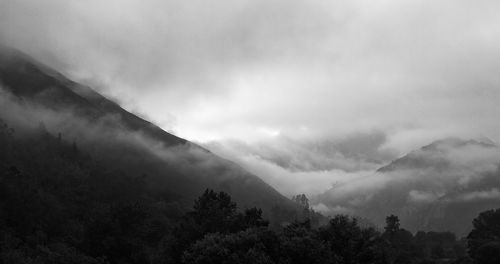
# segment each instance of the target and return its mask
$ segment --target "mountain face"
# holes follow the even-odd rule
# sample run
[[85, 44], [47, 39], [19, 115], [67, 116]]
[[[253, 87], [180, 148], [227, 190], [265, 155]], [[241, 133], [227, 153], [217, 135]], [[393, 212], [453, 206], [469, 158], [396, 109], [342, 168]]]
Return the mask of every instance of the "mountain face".
[[369, 186], [360, 187], [361, 191], [352, 192], [338, 196], [342, 189], [349, 188], [349, 183], [334, 187], [319, 197], [319, 201], [325, 201], [330, 208], [340, 208], [348, 212], [360, 215], [374, 221], [379, 225], [383, 225], [386, 216], [392, 214], [399, 215], [402, 225], [412, 231], [424, 230], [451, 231], [459, 235], [465, 235], [471, 228], [471, 221], [479, 212], [500, 206], [500, 148], [488, 140], [464, 140], [451, 138], [434, 142], [393, 161], [389, 164], [378, 169], [376, 173], [367, 178], [363, 179]]
[[83, 117], [91, 119], [97, 119], [105, 117], [107, 115], [115, 115], [120, 118], [120, 124], [125, 129], [143, 133], [147, 136], [160, 141], [169, 145], [182, 144], [187, 142], [185, 140], [167, 133], [155, 125], [132, 114], [124, 110], [117, 104], [107, 99], [96, 92], [89, 87], [76, 83], [66, 78], [59, 73], [47, 67], [36, 62], [28, 56], [12, 50], [8, 50], [3, 52], [0, 56], [1, 61], [0, 66], [1, 71], [0, 80], [3, 85], [4, 89], [8, 89], [13, 94], [21, 98], [29, 100], [54, 110], [66, 109], [70, 109]]
[[170, 134], [153, 124], [127, 111], [88, 87], [69, 80], [59, 73], [39, 63], [19, 52], [3, 48], [0, 52], [0, 118], [16, 131], [16, 136], [28, 138], [38, 129], [42, 128], [52, 135], [69, 142], [89, 153], [94, 160], [111, 171], [117, 171], [133, 177], [147, 177], [150, 190], [163, 195], [167, 203], [172, 203], [184, 210], [192, 205], [193, 200], [207, 188], [228, 192], [236, 202], [244, 207], [256, 206], [262, 208], [269, 218], [271, 208], [276, 206], [284, 210], [295, 211], [296, 207], [293, 203], [257, 177], [237, 166], [186, 140]]
[[440, 171], [450, 169], [452, 160], [449, 159], [447, 155], [450, 151], [469, 148], [467, 147], [474, 148], [495, 149], [498, 147], [490, 140], [486, 139], [482, 141], [474, 140], [464, 140], [456, 138], [446, 138], [448, 139], [439, 140], [421, 148], [393, 161], [389, 164], [378, 169], [377, 172], [388, 172], [400, 170], [423, 169], [431, 169]]

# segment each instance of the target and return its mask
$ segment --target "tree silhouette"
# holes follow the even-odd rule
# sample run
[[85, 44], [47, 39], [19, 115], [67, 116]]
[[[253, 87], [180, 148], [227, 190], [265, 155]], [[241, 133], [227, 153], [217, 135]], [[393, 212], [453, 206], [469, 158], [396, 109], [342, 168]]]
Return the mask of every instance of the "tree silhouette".
[[396, 233], [399, 230], [400, 226], [399, 218], [398, 217], [394, 215], [391, 215], [386, 217], [386, 226], [384, 227], [385, 231], [385, 233], [390, 234]]
[[410, 263], [414, 258], [413, 256], [415, 252], [412, 247], [413, 239], [412, 233], [404, 229], [400, 229], [400, 222], [398, 217], [394, 215], [386, 216], [386, 226], [384, 227], [385, 231], [382, 235], [382, 239], [387, 243], [387, 247], [385, 248], [385, 252], [387, 259], [389, 263]]
[[189, 214], [196, 224], [200, 226], [202, 233], [212, 233], [219, 232], [224, 233], [228, 232], [232, 225], [236, 214], [236, 204], [232, 201], [230, 196], [226, 193], [222, 192], [217, 193], [212, 190], [207, 189], [195, 202], [193, 209]]
[[377, 248], [379, 241], [379, 233], [372, 228], [362, 228], [358, 225], [358, 221], [356, 218], [345, 215], [338, 215], [331, 219], [328, 225], [319, 229], [319, 235], [320, 239], [329, 244], [332, 252], [339, 258], [340, 263], [344, 263], [348, 264], [353, 263], [378, 263], [382, 260]]
[[295, 264], [320, 264], [337, 263], [337, 260], [329, 247], [328, 243], [325, 243], [319, 239], [317, 233], [312, 231], [309, 220], [301, 223], [299, 222], [293, 223], [283, 229], [283, 233], [280, 238], [281, 255], [281, 259], [284, 263]]
[[269, 223], [262, 219], [262, 210], [255, 208], [247, 209], [242, 213], [237, 212], [237, 206], [231, 199], [230, 195], [224, 192], [217, 192], [208, 189], [194, 202], [193, 211], [189, 212], [185, 215], [183, 220], [174, 231], [174, 235], [176, 239], [172, 249], [174, 258], [180, 261], [184, 251], [188, 249], [193, 244], [198, 240], [202, 239], [207, 234], [215, 234], [213, 233], [226, 234], [233, 233], [245, 230], [254, 227], [266, 227]]
[[473, 230], [467, 235], [469, 254], [477, 263], [500, 263], [500, 208], [495, 210], [490, 210], [480, 213], [473, 221]]
[[278, 243], [276, 235], [272, 232], [267, 230], [258, 229], [248, 229], [237, 233], [229, 234], [214, 233], [206, 235], [204, 238], [198, 241], [188, 250], [183, 253], [182, 263], [197, 264], [272, 264], [276, 262], [272, 259], [273, 252], [277, 252]]
[[309, 201], [305, 194], [299, 194], [292, 197], [292, 201], [293, 201], [297, 203], [302, 206], [305, 210], [309, 209]]

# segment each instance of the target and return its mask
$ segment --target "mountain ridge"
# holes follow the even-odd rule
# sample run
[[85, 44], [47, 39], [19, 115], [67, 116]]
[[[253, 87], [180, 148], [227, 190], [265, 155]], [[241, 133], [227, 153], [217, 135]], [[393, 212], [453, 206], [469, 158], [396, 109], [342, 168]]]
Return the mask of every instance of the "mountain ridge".
[[413, 232], [421, 230], [428, 231], [450, 231], [460, 236], [466, 235], [471, 228], [471, 221], [479, 212], [498, 207], [500, 203], [500, 148], [490, 140], [447, 138], [434, 142], [412, 151], [380, 168], [372, 174], [352, 182], [347, 181], [338, 186], [333, 187], [316, 198], [317, 202], [328, 206], [334, 213], [345, 212], [363, 217], [372, 220], [376, 225], [383, 226], [386, 216], [393, 214], [399, 216], [402, 226]]
[[[82, 85], [69, 79], [60, 73], [36, 61], [27, 55], [15, 50], [7, 50], [4, 48], [2, 52], [1, 63], [2, 70], [0, 80], [6, 87], [16, 87], [11, 90], [14, 94], [24, 97], [32, 97], [48, 89], [52, 89], [61, 94], [60, 97], [68, 97], [72, 102], [57, 102], [59, 107], [74, 107], [76, 102], [80, 107], [91, 107], [92, 111], [97, 108], [101, 112], [91, 111], [82, 114], [88, 115], [94, 118], [110, 113], [119, 114], [129, 129], [137, 130], [142, 129], [150, 136], [156, 139], [173, 144], [181, 144], [186, 143], [186, 140], [171, 134], [165, 132], [154, 124], [131, 113], [125, 110], [119, 105], [103, 96], [87, 86]], [[29, 87], [22, 89], [18, 88]]]
[[[91, 88], [73, 81], [56, 71], [37, 62], [27, 55], [17, 51], [4, 49], [0, 53], [0, 84], [18, 100], [18, 108], [27, 108], [26, 102], [48, 110], [49, 116], [53, 113], [65, 113], [69, 116], [55, 124], [47, 123], [48, 129], [77, 139], [79, 145], [90, 150], [96, 151], [98, 157], [103, 157], [104, 162], [128, 173], [155, 175], [157, 188], [164, 188], [173, 194], [183, 196], [182, 203], [186, 208], [206, 187], [225, 191], [231, 194], [237, 202], [245, 207], [255, 206], [262, 207], [269, 217], [274, 206], [280, 206], [289, 211], [299, 211], [296, 205], [258, 177], [245, 171], [239, 166], [230, 161], [219, 157], [198, 145], [164, 131], [156, 125], [125, 110], [119, 105], [96, 92]], [[17, 119], [14, 112], [10, 119]], [[33, 111], [38, 115], [38, 110]], [[84, 135], [79, 137], [74, 135]]]
[[[447, 166], [446, 161], [442, 160], [419, 160], [416, 156], [421, 154], [421, 152], [439, 152], [444, 148], [453, 148], [469, 146], [477, 146], [484, 147], [499, 148], [493, 141], [488, 138], [480, 139], [469, 139], [467, 140], [455, 137], [450, 137], [438, 140], [437, 140], [416, 150], [414, 150], [403, 156], [392, 161], [388, 164], [377, 169], [377, 172], [389, 172], [394, 170], [398, 167], [403, 168], [416, 168], [425, 166], [430, 167], [434, 166], [437, 167], [443, 166], [443, 167]], [[408, 164], [413, 158], [413, 160], [417, 159], [417, 162], [413, 164]]]

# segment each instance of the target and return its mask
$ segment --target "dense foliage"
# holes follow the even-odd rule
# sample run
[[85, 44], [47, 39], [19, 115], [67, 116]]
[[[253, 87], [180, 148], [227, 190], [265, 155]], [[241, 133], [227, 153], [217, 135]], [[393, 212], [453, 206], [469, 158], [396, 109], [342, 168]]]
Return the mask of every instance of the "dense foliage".
[[468, 236], [469, 255], [478, 262], [476, 263], [487, 264], [500, 263], [500, 209], [484, 211], [476, 218], [473, 221], [473, 229]]
[[360, 224], [358, 219], [342, 214], [329, 219], [328, 223], [318, 228], [311, 224], [315, 214], [311, 211], [306, 196], [298, 195], [292, 199], [304, 207], [310, 218], [285, 221], [278, 228], [272, 227], [263, 217], [263, 212], [257, 208], [240, 209], [227, 193], [207, 190], [195, 201], [191, 211], [184, 213], [169, 206], [161, 192], [153, 192], [148, 185], [148, 175], [131, 175], [125, 172], [107, 168], [80, 149], [76, 143], [64, 140], [63, 135], [54, 136], [47, 132], [42, 125], [39, 130], [28, 136], [16, 137], [15, 132], [4, 123], [0, 121], [0, 264], [33, 263], [206, 263], [272, 263], [276, 264], [339, 263], [347, 264], [368, 263], [470, 263], [474, 260], [478, 263], [498, 263], [500, 248], [500, 210], [484, 212], [474, 222], [474, 229], [468, 237], [469, 259], [465, 247], [465, 241], [459, 240], [451, 233], [419, 232], [414, 235], [401, 227], [397, 216], [388, 216], [384, 231]]
[[75, 142], [66, 142], [61, 135], [51, 136], [42, 126], [30, 136], [15, 137], [12, 130], [2, 123], [0, 158], [0, 258], [3, 263], [107, 263], [145, 263], [155, 255], [159, 244], [173, 224], [170, 216], [174, 213], [162, 203], [161, 197], [153, 195], [147, 191], [145, 176], [132, 177], [120, 171], [108, 170], [96, 162], [88, 155], [79, 150]]

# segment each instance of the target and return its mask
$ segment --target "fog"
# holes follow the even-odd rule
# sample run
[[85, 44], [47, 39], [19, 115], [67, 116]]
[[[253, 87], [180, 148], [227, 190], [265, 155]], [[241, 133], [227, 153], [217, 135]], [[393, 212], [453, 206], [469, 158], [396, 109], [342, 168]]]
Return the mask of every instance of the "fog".
[[[159, 173], [162, 175], [154, 175], [166, 178], [171, 177], [175, 178], [171, 170], [173, 169], [189, 178], [200, 180], [199, 176], [212, 175], [208, 173], [201, 174], [200, 171], [207, 171], [214, 170], [221, 166], [221, 160], [200, 147], [190, 143], [171, 146], [155, 139], [141, 131], [137, 131], [127, 128], [119, 114], [105, 114], [97, 118], [79, 114], [78, 108], [53, 109], [39, 103], [35, 100], [22, 99], [13, 95], [7, 90], [0, 87], [0, 117], [9, 127], [13, 128], [15, 137], [29, 138], [33, 132], [43, 129], [54, 136], [60, 136], [64, 141], [74, 143], [88, 153], [99, 163], [104, 163], [114, 160], [117, 164], [106, 164], [110, 169], [125, 164], [141, 164], [142, 173], [153, 172]], [[242, 171], [228, 166], [226, 171], [219, 169], [217, 177], [211, 180], [216, 181], [226, 178], [227, 179], [242, 173]], [[155, 157], [163, 163], [162, 171], [155, 171], [158, 165], [153, 157]], [[146, 163], [153, 167], [148, 168]]]
[[251, 143], [234, 140], [214, 141], [202, 145], [221, 156], [236, 161], [249, 171], [259, 176], [272, 186], [285, 195], [290, 197], [296, 194], [304, 193], [310, 196], [324, 192], [334, 185], [344, 181], [358, 178], [362, 175], [370, 174], [396, 157], [397, 151], [383, 147], [386, 140], [385, 134], [377, 132], [363, 134], [354, 134], [341, 139], [334, 139], [318, 138], [311, 140], [295, 137], [279, 136], [269, 139]]
[[[336, 185], [336, 196], [386, 186], [387, 176], [371, 176], [373, 171], [394, 159], [431, 142], [447, 137], [474, 138], [487, 137], [498, 143], [500, 139], [499, 106], [500, 30], [499, 3], [495, 1], [370, 1], [224, 0], [215, 2], [193, 1], [188, 2], [151, 0], [66, 1], [62, 0], [0, 0], [0, 41], [25, 52], [77, 81], [88, 84], [128, 109], [185, 138], [204, 144], [222, 156], [234, 160], [287, 195], [299, 192], [319, 194]], [[483, 149], [447, 153], [446, 159], [463, 173], [454, 174], [465, 185], [480, 171], [492, 169], [498, 156]], [[429, 201], [440, 195], [440, 191], [409, 190], [408, 196], [415, 201]], [[483, 190], [467, 197], [495, 196], [495, 190]]]
[[369, 173], [364, 177], [348, 179], [338, 186], [334, 186], [315, 199], [320, 209], [326, 212], [334, 213], [340, 209], [356, 213], [363, 213], [358, 210], [378, 210], [370, 207], [375, 205], [382, 206], [385, 200], [384, 210], [392, 210], [397, 211], [403, 208], [417, 208], [427, 205], [433, 206], [476, 202], [480, 203], [496, 201], [500, 198], [497, 187], [499, 183], [498, 176], [500, 161], [500, 148], [494, 144], [477, 141], [467, 141], [456, 139], [447, 139], [449, 140], [438, 141], [428, 146], [412, 152], [395, 163], [390, 169]]

